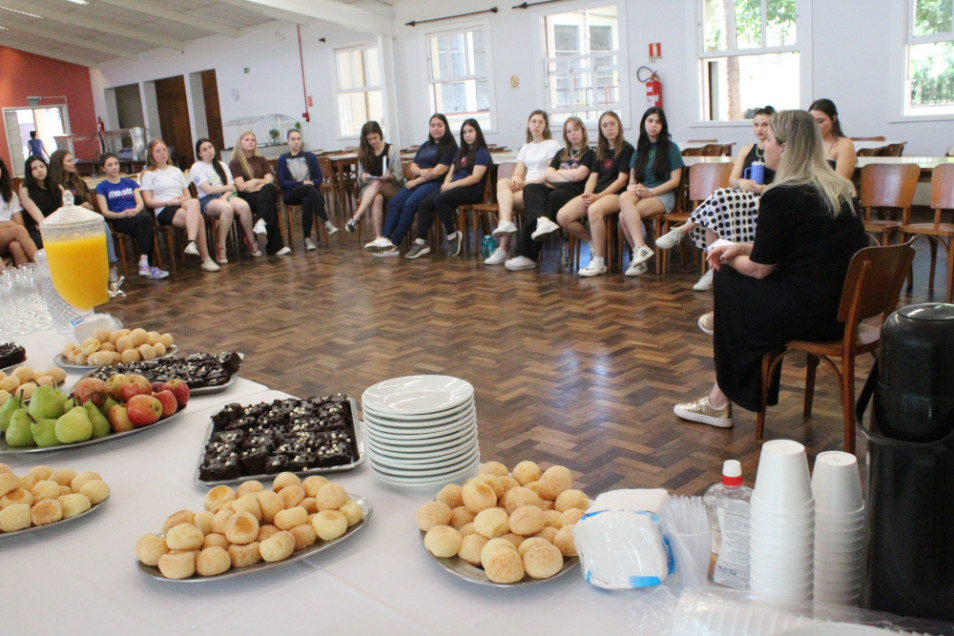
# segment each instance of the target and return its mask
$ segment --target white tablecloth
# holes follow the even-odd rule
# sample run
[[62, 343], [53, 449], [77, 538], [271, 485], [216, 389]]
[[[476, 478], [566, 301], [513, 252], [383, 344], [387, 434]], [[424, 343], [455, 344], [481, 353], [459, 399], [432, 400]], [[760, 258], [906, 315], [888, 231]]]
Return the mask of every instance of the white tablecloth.
[[[166, 516], [180, 509], [201, 510], [205, 488], [193, 480], [211, 413], [227, 402], [253, 403], [277, 397], [264, 386], [241, 378], [224, 393], [194, 397], [177, 421], [101, 445], [33, 454], [3, 455], [0, 459], [20, 475], [39, 464], [99, 472], [113, 492], [103, 508], [81, 520], [19, 536], [0, 539], [0, 634], [59, 633], [81, 634], [158, 633], [244, 634], [331, 633], [449, 634], [582, 633], [596, 629], [605, 634], [625, 631], [630, 593], [606, 593], [586, 584], [577, 572], [531, 587], [498, 589], [465, 582], [442, 570], [422, 549], [414, 518], [417, 506], [433, 497], [433, 491], [402, 490], [379, 482], [367, 465], [329, 477], [372, 502], [373, 514], [367, 526], [354, 537], [311, 558], [257, 574], [227, 580], [196, 583], [159, 582], [143, 575], [136, 567], [135, 544], [141, 534], [158, 531]], [[16, 338], [28, 351], [28, 364], [46, 369], [63, 343], [54, 332]], [[67, 387], [81, 375], [71, 372]]]

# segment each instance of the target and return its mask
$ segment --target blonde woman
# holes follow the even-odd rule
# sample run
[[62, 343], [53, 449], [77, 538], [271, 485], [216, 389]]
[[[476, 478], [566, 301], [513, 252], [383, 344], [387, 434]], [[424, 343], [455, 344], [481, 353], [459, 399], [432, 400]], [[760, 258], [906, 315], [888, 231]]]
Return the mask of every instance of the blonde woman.
[[[784, 111], [774, 115], [764, 146], [766, 167], [776, 170], [774, 182], [763, 191], [754, 243], [717, 244], [709, 250], [708, 263], [714, 270], [714, 353], [716, 381], [708, 395], [696, 401], [674, 406], [675, 415], [683, 419], [722, 428], [732, 427], [731, 402], [755, 412], [762, 407], [761, 382], [761, 357], [792, 339], [821, 341], [839, 337], [844, 327], [837, 319], [844, 277], [853, 254], [867, 244], [862, 220], [853, 207], [855, 192], [852, 183], [828, 166], [813, 116], [804, 111]], [[777, 383], [769, 392], [768, 405], [777, 403]]]
[[265, 254], [283, 256], [288, 254], [292, 251], [284, 243], [277, 211], [277, 198], [278, 194], [277, 181], [273, 171], [267, 160], [258, 152], [257, 139], [253, 131], [245, 131], [240, 134], [229, 163], [229, 169], [232, 175], [240, 197], [249, 205], [253, 213], [259, 217], [254, 227], [255, 234], [266, 234]]

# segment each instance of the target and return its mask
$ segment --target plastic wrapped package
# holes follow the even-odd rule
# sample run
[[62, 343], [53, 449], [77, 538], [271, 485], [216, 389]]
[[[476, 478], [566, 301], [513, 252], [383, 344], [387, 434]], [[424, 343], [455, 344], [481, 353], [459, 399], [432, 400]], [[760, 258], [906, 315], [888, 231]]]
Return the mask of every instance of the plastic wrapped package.
[[604, 509], [589, 512], [581, 518], [574, 528], [574, 538], [585, 580], [595, 586], [606, 589], [636, 589], [660, 585], [673, 571], [672, 553], [659, 528], [659, 518], [654, 512]]

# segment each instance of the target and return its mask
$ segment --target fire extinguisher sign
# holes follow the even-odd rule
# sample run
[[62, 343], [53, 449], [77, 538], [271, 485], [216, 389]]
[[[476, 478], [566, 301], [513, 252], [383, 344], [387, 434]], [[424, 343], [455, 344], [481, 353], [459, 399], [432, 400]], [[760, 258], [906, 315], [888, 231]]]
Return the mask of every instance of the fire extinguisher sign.
[[649, 60], [654, 61], [662, 58], [661, 50], [661, 43], [649, 43]]

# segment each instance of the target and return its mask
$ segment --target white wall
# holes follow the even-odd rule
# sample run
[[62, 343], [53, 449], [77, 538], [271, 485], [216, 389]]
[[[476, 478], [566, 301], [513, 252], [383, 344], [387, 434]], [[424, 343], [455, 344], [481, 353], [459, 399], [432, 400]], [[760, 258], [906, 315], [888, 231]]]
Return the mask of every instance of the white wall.
[[[582, 0], [522, 10], [490, 0], [422, 0], [396, 6], [393, 63], [399, 113], [390, 113], [396, 133], [391, 140], [405, 146], [425, 140], [429, 113], [424, 32], [478, 22], [490, 25], [495, 99], [495, 131], [487, 135], [488, 141], [517, 148], [522, 142], [526, 118], [531, 110], [544, 105], [543, 35], [540, 20], [543, 11], [569, 10], [581, 6], [598, 6], [604, 2]], [[904, 31], [896, 26], [903, 14], [903, 0], [814, 0], [806, 4], [812, 13], [812, 33], [798, 35], [801, 42], [811, 42], [813, 54], [807, 81], [813, 96], [832, 98], [838, 105], [846, 133], [853, 136], [879, 135], [908, 141], [905, 155], [938, 155], [954, 143], [952, 120], [902, 121], [890, 97], [900, 76], [890, 70], [899, 63]], [[279, 113], [300, 119], [305, 109], [296, 27], [282, 21], [245, 29], [238, 40], [216, 35], [189, 43], [184, 54], [159, 48], [141, 61], [113, 60], [91, 71], [97, 115], [107, 118], [104, 88], [216, 68], [223, 120]], [[691, 0], [628, 0], [619, 3], [626, 24], [622, 38], [628, 58], [628, 116], [623, 115], [627, 138], [632, 139], [645, 103], [644, 86], [635, 80], [637, 66], [646, 64], [659, 72], [664, 85], [664, 103], [673, 136], [678, 140], [703, 137], [748, 144], [752, 135], [747, 124], [701, 125], [691, 119], [689, 92], [695, 84], [695, 72]], [[315, 100], [310, 123], [301, 122], [308, 147], [331, 149], [354, 144], [354, 140], [339, 139], [336, 132], [333, 48], [369, 41], [370, 37], [321, 22], [301, 28], [308, 92]], [[489, 8], [497, 5], [500, 12], [407, 28], [404, 23]], [[648, 63], [648, 43], [662, 42], [663, 59]], [[518, 76], [519, 86], [512, 89], [509, 78]], [[240, 93], [237, 102], [230, 95], [234, 88]]]

